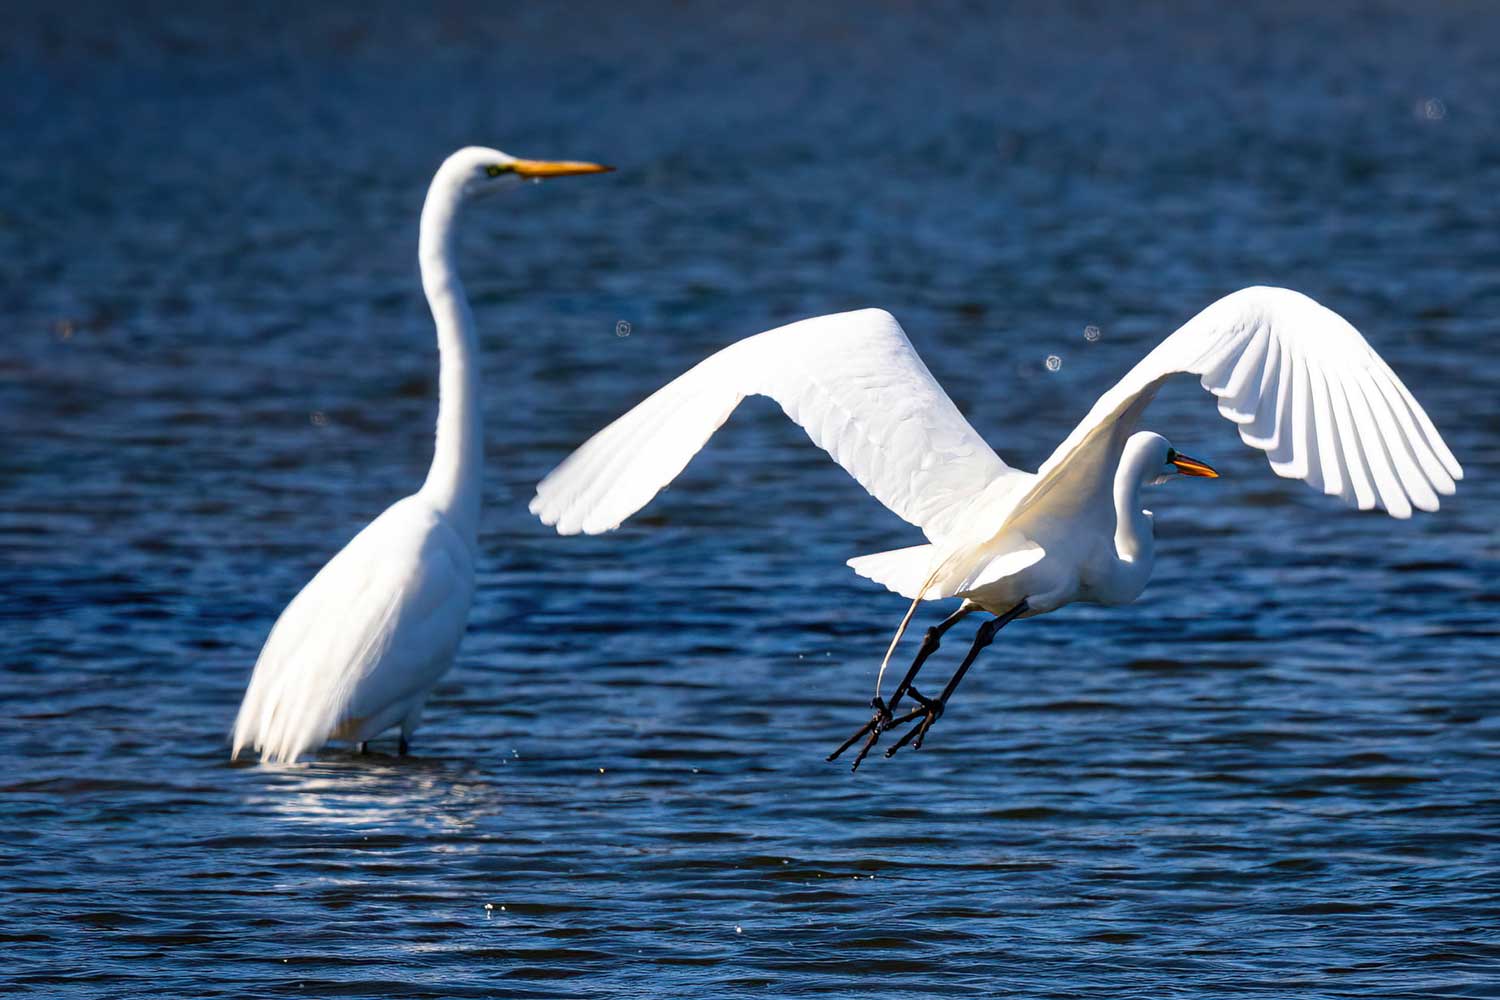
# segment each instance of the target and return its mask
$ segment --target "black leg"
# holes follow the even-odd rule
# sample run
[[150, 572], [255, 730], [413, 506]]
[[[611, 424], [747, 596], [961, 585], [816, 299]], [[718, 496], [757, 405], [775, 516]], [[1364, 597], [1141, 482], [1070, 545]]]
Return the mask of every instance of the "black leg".
[[939, 624], [928, 629], [913, 662], [888, 703], [877, 694], [871, 703], [874, 713], [871, 719], [825, 759], [832, 762], [863, 736], [866, 741], [854, 759], [851, 770], [856, 770], [878, 740], [880, 734], [891, 727], [894, 710], [911, 687], [917, 674], [929, 656], [939, 648], [942, 636], [961, 619], [976, 610], [976, 606], [966, 603]]
[[943, 713], [950, 698], [981, 651], [991, 643], [999, 630], [1028, 610], [1027, 601], [1023, 600], [1008, 612], [981, 625], [977, 631], [973, 644], [962, 662], [936, 699], [927, 699], [913, 688], [910, 693], [921, 707], [890, 723], [887, 728], [894, 728], [921, 717], [922, 721], [906, 733], [885, 752], [887, 759], [910, 742], [914, 750], [920, 749], [929, 730]]
[[408, 754], [409, 750], [409, 743], [404, 734], [399, 738], [398, 751], [399, 755], [404, 756]]
[[940, 641], [943, 635], [963, 618], [977, 609], [977, 605], [966, 603], [936, 626], [929, 628], [924, 636], [924, 640], [911, 666], [895, 691], [888, 705], [888, 711], [893, 714], [903, 696], [912, 689], [913, 682], [928, 657], [940, 647]]
[[358, 752], [360, 755], [364, 755], [368, 754], [368, 743], [363, 741], [358, 744]]

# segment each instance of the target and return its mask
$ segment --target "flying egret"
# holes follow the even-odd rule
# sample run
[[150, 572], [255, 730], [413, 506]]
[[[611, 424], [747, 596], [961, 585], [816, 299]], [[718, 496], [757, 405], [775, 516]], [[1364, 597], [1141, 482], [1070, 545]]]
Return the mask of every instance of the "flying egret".
[[[1079, 601], [1115, 605], [1131, 602], [1143, 591], [1154, 564], [1152, 513], [1142, 508], [1141, 490], [1177, 475], [1216, 478], [1215, 470], [1176, 451], [1161, 435], [1135, 430], [1164, 381], [1178, 373], [1197, 375], [1246, 443], [1265, 452], [1276, 475], [1300, 479], [1363, 510], [1379, 506], [1398, 519], [1439, 508], [1438, 496], [1452, 494], [1463, 472], [1425, 412], [1389, 367], [1346, 320], [1299, 292], [1252, 286], [1218, 300], [1165, 339], [1103, 396], [1035, 474], [1008, 467], [972, 428], [932, 376], [891, 314], [873, 309], [809, 319], [747, 338], [713, 355], [654, 394], [582, 445], [540, 483], [529, 510], [564, 534], [612, 531], [670, 483], [746, 395], [768, 395], [874, 497], [925, 533], [928, 543], [849, 559], [851, 569], [912, 600], [880, 667], [871, 720], [830, 756], [831, 760], [864, 737], [855, 768], [885, 731], [915, 723], [885, 754], [920, 745], [979, 652], [1006, 623]], [[927, 698], [912, 683], [948, 628], [976, 610], [993, 614], [940, 694]], [[963, 601], [953, 614], [929, 631], [889, 702], [879, 696], [884, 671], [919, 602], [952, 598]], [[907, 695], [916, 706], [902, 716], [895, 713]]]
[[439, 408], [433, 461], [422, 489], [387, 508], [323, 567], [282, 612], [261, 651], [234, 727], [232, 758], [247, 746], [260, 751], [263, 762], [288, 762], [334, 738], [364, 743], [393, 726], [400, 725], [400, 752], [405, 753], [430, 690], [452, 664], [465, 628], [472, 600], [483, 452], [476, 336], [471, 312], [457, 273], [456, 219], [461, 206], [472, 197], [518, 185], [525, 179], [603, 172], [613, 168], [590, 163], [524, 160], [493, 149], [468, 147], [451, 154], [436, 172], [425, 199], [420, 221], [419, 258], [423, 288], [434, 318], [440, 352]]

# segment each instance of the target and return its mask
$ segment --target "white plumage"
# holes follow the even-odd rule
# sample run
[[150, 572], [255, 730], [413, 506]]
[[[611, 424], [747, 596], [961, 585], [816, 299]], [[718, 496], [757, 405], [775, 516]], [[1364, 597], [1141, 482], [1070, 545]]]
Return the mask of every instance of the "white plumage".
[[1014, 506], [1022, 510], [1065, 483], [1112, 477], [1125, 443], [1161, 385], [1174, 373], [1197, 374], [1246, 443], [1267, 452], [1273, 472], [1309, 483], [1364, 510], [1377, 506], [1402, 519], [1415, 508], [1433, 511], [1463, 473], [1430, 420], [1400, 380], [1346, 320], [1299, 292], [1253, 286], [1219, 299], [1166, 339], [1101, 398], [1034, 476], [1007, 466], [963, 417], [924, 365], [895, 319], [884, 310], [870, 309], [809, 319], [754, 336], [723, 349], [670, 383], [581, 446], [541, 482], [529, 509], [562, 534], [612, 531], [670, 483], [746, 395], [768, 395], [871, 494], [934, 541], [986, 531], [977, 514], [996, 517]]
[[234, 754], [246, 745], [258, 748], [266, 761], [289, 761], [333, 738], [363, 743], [397, 724], [409, 739], [431, 688], [452, 663], [466, 625], [474, 588], [474, 549], [420, 493], [397, 502], [363, 530], [315, 575], [280, 616], [262, 650], [236, 722]]
[[441, 356], [439, 416], [432, 464], [422, 490], [392, 505], [335, 555], [281, 613], [259, 656], [234, 726], [232, 756], [249, 746], [269, 762], [289, 762], [335, 738], [362, 743], [395, 726], [401, 727], [400, 748], [404, 752], [434, 683], [452, 666], [472, 604], [483, 451], [475, 332], [472, 316], [457, 273], [454, 231], [458, 209], [471, 196], [518, 184], [524, 178], [600, 172], [609, 168], [587, 163], [520, 160], [494, 149], [468, 147], [451, 155], [435, 174], [422, 210], [419, 249], [423, 286], [434, 317]]
[[723, 349], [657, 392], [573, 453], [540, 484], [530, 510], [563, 534], [611, 531], [648, 502], [679, 473], [747, 395], [769, 396], [879, 501], [936, 541], [962, 522], [963, 511], [990, 487], [1012, 487], [1031, 478], [1008, 467], [970, 426], [927, 369], [894, 318], [884, 310], [871, 309], [804, 320], [751, 337]]
[[1111, 454], [1117, 462], [1120, 448], [1165, 380], [1176, 373], [1199, 375], [1203, 386], [1219, 398], [1219, 413], [1237, 424], [1243, 442], [1265, 452], [1277, 476], [1303, 480], [1362, 509], [1381, 508], [1397, 518], [1410, 517], [1413, 508], [1436, 511], [1439, 495], [1451, 495], [1463, 472], [1420, 405], [1359, 332], [1342, 317], [1303, 294], [1282, 288], [1253, 287], [1228, 295], [1202, 311], [1153, 350], [1101, 398], [1040, 469], [1043, 480], [1097, 473]]
[[1178, 373], [1197, 375], [1248, 444], [1265, 452], [1276, 475], [1300, 479], [1361, 509], [1382, 508], [1398, 519], [1438, 508], [1440, 496], [1452, 494], [1463, 471], [1412, 394], [1348, 322], [1308, 297], [1285, 289], [1254, 286], [1219, 299], [1165, 339], [1103, 396], [1034, 475], [1008, 467], [987, 445], [936, 383], [891, 315], [874, 309], [810, 319], [745, 339], [722, 350], [655, 393], [580, 447], [541, 482], [529, 509], [563, 534], [613, 530], [670, 483], [746, 395], [768, 395], [878, 500], [926, 533], [929, 543], [850, 559], [855, 571], [913, 600], [963, 597], [963, 610], [983, 609], [1010, 619], [1044, 613], [1076, 600], [1119, 605], [1140, 595], [1154, 562], [1151, 515], [1141, 507], [1140, 490], [1174, 474], [1215, 476], [1212, 469], [1175, 451], [1159, 434], [1135, 433], [1146, 409], [1165, 380]]

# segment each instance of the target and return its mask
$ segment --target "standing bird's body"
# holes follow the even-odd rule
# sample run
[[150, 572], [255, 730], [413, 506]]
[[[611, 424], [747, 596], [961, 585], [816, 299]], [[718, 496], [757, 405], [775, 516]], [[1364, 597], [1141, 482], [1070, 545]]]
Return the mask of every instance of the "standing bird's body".
[[422, 489], [390, 506], [332, 558], [282, 612], [261, 652], [234, 727], [232, 757], [250, 746], [267, 761], [291, 761], [335, 738], [361, 744], [398, 724], [403, 753], [434, 683], [451, 667], [467, 622], [473, 595], [483, 453], [476, 333], [456, 266], [455, 222], [460, 207], [472, 196], [519, 183], [520, 179], [604, 171], [596, 164], [519, 160], [493, 149], [469, 147], [450, 155], [433, 178], [421, 215], [419, 254], [423, 287], [435, 322], [440, 353], [439, 408], [433, 461]]
[[[1359, 333], [1338, 315], [1295, 291], [1256, 287], [1235, 292], [1208, 307], [1165, 340], [1104, 395], [1034, 475], [1007, 466], [966, 421], [926, 368], [892, 316], [876, 309], [805, 320], [734, 343], [670, 383], [584, 444], [540, 483], [530, 510], [563, 534], [611, 531], [673, 479], [747, 394], [769, 395], [876, 498], [925, 533], [929, 543], [851, 559], [852, 569], [913, 601], [886, 655], [887, 664], [918, 603], [954, 597], [964, 602], [954, 615], [928, 632], [916, 660], [887, 703], [876, 693], [874, 718], [836, 753], [865, 736], [861, 759], [888, 728], [921, 719], [889, 752], [925, 735], [977, 654], [1003, 624], [1079, 601], [1123, 605], [1142, 593], [1154, 564], [1152, 517], [1141, 505], [1141, 489], [1176, 475], [1217, 476], [1207, 465], [1179, 454], [1161, 436], [1135, 430], [1162, 383], [1177, 373], [1196, 374], [1247, 443], [1267, 453], [1273, 470], [1366, 509], [1378, 506], [1403, 519], [1416, 509], [1433, 510], [1463, 472], [1421, 407]], [[998, 616], [981, 627], [973, 648], [939, 697], [924, 697], [912, 686], [917, 673], [948, 627], [979, 609]], [[893, 710], [909, 695], [919, 707], [898, 719]]]

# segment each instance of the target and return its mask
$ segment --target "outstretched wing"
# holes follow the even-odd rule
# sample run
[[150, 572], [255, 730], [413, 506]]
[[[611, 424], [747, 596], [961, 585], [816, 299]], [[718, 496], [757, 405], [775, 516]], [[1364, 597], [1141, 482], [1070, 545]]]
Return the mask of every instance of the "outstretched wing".
[[973, 429], [928, 371], [894, 318], [884, 311], [873, 309], [808, 319], [754, 336], [724, 348], [661, 389], [582, 445], [540, 483], [529, 510], [563, 534], [598, 533], [616, 528], [674, 479], [747, 395], [768, 395], [875, 498], [935, 540], [947, 534], [964, 508], [994, 482], [1010, 476], [1029, 482], [1031, 476], [1009, 468]]
[[1216, 301], [1163, 341], [1102, 397], [1039, 470], [1039, 482], [1016, 508], [1017, 515], [1052, 490], [1088, 490], [1087, 477], [1114, 474], [1124, 444], [1161, 385], [1174, 373], [1198, 374], [1204, 387], [1218, 397], [1220, 414], [1237, 424], [1244, 442], [1267, 453], [1272, 470], [1279, 476], [1303, 480], [1364, 510], [1379, 506], [1396, 518], [1410, 517], [1412, 509], [1437, 510], [1440, 495], [1451, 495], [1463, 471], [1423, 409], [1386, 363], [1345, 319], [1303, 294], [1280, 288], [1251, 286]]

